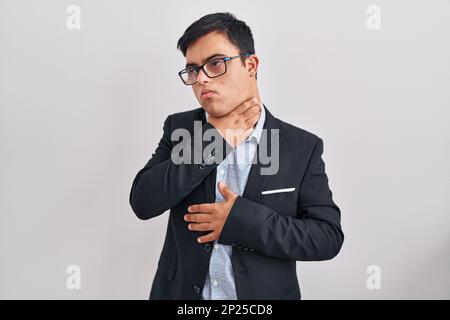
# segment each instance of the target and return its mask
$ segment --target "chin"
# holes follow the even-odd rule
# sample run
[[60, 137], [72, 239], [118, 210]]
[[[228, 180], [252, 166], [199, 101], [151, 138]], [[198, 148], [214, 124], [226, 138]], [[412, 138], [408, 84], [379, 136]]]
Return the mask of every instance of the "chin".
[[207, 103], [203, 105], [203, 109], [210, 115], [214, 117], [221, 117], [228, 113], [223, 107], [214, 103]]

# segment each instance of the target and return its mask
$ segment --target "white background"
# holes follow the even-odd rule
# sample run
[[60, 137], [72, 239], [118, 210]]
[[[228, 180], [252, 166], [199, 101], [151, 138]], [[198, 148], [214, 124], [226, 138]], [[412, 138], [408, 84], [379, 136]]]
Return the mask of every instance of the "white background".
[[[189, 24], [208, 13], [230, 11], [250, 26], [254, 35], [256, 52], [261, 59], [258, 80], [262, 100], [276, 117], [319, 135], [324, 141], [324, 159], [335, 201], [341, 209], [345, 243], [339, 255], [332, 261], [297, 263], [303, 299], [382, 299], [450, 298], [450, 214], [449, 210], [450, 116], [450, 1], [221, 1], [51, 1], [0, 0], [0, 298], [79, 299], [147, 299], [164, 239], [168, 213], [147, 221], [137, 220], [129, 205], [128, 198], [133, 178], [149, 159], [162, 134], [163, 120], [171, 113], [192, 109], [199, 106], [190, 88], [183, 85], [177, 74], [186, 61], [175, 45]], [[81, 8], [81, 30], [68, 30], [66, 8], [73, 3]], [[79, 265], [81, 269], [81, 290], [69, 290], [66, 286], [68, 265]], [[366, 9], [373, 4], [381, 8], [381, 30], [368, 30]], [[381, 267], [381, 290], [369, 290], [366, 285], [370, 264]]]

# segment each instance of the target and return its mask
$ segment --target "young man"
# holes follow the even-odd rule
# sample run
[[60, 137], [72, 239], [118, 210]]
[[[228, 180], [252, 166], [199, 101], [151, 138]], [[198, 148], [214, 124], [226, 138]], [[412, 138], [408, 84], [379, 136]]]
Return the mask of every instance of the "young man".
[[[190, 86], [202, 108], [170, 115], [165, 121], [163, 135], [156, 150], [146, 165], [135, 177], [130, 196], [130, 203], [136, 215], [145, 220], [159, 215], [170, 209], [166, 236], [149, 299], [301, 299], [296, 270], [296, 261], [315, 261], [332, 259], [340, 250], [344, 237], [340, 224], [340, 210], [333, 201], [322, 157], [323, 143], [320, 137], [275, 118], [261, 101], [257, 84], [258, 57], [255, 53], [252, 33], [249, 27], [229, 13], [214, 13], [203, 17], [189, 26], [178, 42], [178, 47], [186, 58], [186, 68], [178, 73], [183, 83]], [[196, 142], [195, 136], [209, 131], [221, 145], [210, 152], [207, 141]], [[270, 161], [272, 169], [263, 166], [262, 149], [275, 158]], [[181, 132], [190, 133], [180, 142], [173, 141]], [[175, 161], [181, 145], [185, 161]], [[201, 156], [200, 163], [191, 160], [196, 154]]]

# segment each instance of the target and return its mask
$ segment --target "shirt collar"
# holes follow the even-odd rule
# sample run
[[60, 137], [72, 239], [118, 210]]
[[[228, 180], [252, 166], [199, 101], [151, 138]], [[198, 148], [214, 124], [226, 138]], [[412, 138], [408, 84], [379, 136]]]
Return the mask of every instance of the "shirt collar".
[[[261, 112], [260, 117], [255, 127], [255, 128], [249, 136], [245, 141], [256, 139], [257, 143], [259, 144], [263, 127], [265, 121], [266, 115], [265, 108], [263, 104], [261, 104]], [[208, 119], [208, 114], [205, 110], [206, 122]]]

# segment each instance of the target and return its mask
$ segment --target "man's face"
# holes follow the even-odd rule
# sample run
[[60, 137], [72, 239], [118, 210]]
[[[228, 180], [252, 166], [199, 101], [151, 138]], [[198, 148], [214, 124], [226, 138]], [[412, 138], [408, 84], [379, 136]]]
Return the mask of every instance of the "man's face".
[[[209, 115], [216, 117], [220, 117], [225, 115], [231, 111], [244, 101], [251, 98], [254, 77], [250, 77], [247, 64], [244, 66], [240, 58], [236, 58], [226, 62], [227, 66], [227, 70], [225, 74], [215, 78], [209, 78], [201, 69], [198, 75], [198, 82], [191, 86], [195, 95], [200, 104]], [[230, 42], [225, 34], [218, 32], [211, 32], [199, 38], [189, 46], [186, 52], [186, 64], [203, 65], [212, 56], [216, 54], [222, 54], [217, 57], [232, 57], [240, 54], [235, 46]], [[202, 97], [201, 92], [204, 90], [211, 90], [215, 92], [211, 95]]]

